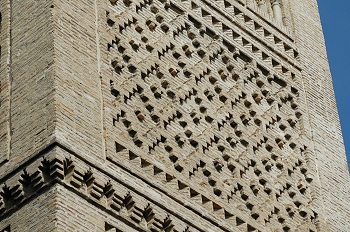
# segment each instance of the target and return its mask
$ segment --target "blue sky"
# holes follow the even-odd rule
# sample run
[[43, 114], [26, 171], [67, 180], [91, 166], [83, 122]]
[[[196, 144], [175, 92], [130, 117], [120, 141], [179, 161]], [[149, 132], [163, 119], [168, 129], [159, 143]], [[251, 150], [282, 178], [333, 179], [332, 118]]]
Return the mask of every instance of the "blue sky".
[[350, 26], [350, 0], [338, 0], [334, 1], [330, 0], [318, 0], [319, 8], [326, 41], [327, 51], [332, 73], [338, 108], [340, 116], [345, 144], [347, 152], [348, 164], [350, 159], [350, 107], [349, 103], [350, 97]]

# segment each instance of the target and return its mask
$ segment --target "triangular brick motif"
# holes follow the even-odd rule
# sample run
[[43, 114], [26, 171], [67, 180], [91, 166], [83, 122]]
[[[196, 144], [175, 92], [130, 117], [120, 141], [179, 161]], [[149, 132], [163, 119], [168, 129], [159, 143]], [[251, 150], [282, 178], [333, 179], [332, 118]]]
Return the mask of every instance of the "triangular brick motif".
[[143, 214], [143, 218], [146, 220], [147, 224], [151, 224], [153, 222], [155, 215], [151, 206], [150, 205], [146, 205], [148, 206], [144, 209]]
[[163, 224], [163, 228], [162, 228], [164, 232], [171, 232], [173, 230], [174, 226], [172, 223], [172, 221], [169, 216], [164, 220]]
[[123, 204], [126, 208], [128, 211], [132, 210], [133, 207], [135, 203], [131, 195], [129, 194], [126, 196], [125, 197], [123, 201]]

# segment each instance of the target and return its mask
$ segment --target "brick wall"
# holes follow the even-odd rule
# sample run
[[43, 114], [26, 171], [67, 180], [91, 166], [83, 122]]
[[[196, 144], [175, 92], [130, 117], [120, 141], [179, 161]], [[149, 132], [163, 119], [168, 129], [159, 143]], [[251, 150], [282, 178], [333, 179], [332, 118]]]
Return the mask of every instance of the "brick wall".
[[[35, 154], [39, 152], [53, 140], [55, 107], [54, 100], [54, 76], [53, 59], [54, 55], [53, 44], [53, 29], [51, 1], [29, 1], [25, 2], [11, 1], [12, 10], [9, 9], [10, 1], [2, 1], [3, 16], [2, 18], [4, 22], [1, 42], [3, 45], [1, 53], [3, 54], [1, 59], [2, 67], [1, 77], [2, 89], [1, 93], [2, 97], [1, 113], [1, 161], [4, 161], [4, 156], [9, 159], [8, 163], [0, 167], [0, 174], [1, 176], [21, 164]], [[10, 20], [9, 16], [11, 11], [12, 18]], [[11, 24], [11, 38], [9, 32]], [[11, 49], [7, 46], [11, 44]]]
[[324, 231], [346, 231], [350, 229], [349, 214], [349, 175], [337, 109], [329, 66], [325, 48], [324, 38], [318, 12], [317, 1], [309, 1], [291, 1], [291, 5], [293, 14], [296, 38], [296, 42], [301, 52], [301, 61], [303, 65], [303, 73], [304, 85], [307, 95], [307, 103], [310, 119], [310, 128], [312, 139], [314, 142], [314, 154], [322, 189], [323, 206], [325, 210], [327, 223], [331, 226]]
[[50, 189], [48, 189], [42, 193], [37, 194], [35, 198], [30, 201], [26, 202], [22, 207], [15, 212], [5, 217], [0, 217], [0, 231], [6, 228], [10, 228], [10, 230], [5, 232], [21, 232], [44, 231], [57, 231], [57, 215], [59, 208], [58, 199], [57, 201], [58, 191], [58, 187], [53, 187]]
[[[233, 0], [217, 1], [198, 0], [186, 1], [169, 0], [137, 1], [90, 0], [85, 2], [52, 0], [22, 1], [4, 1], [0, 3], [1, 16], [1, 72], [0, 171], [0, 231], [10, 225], [12, 232], [23, 228], [34, 231], [114, 231], [293, 231], [347, 231], [350, 217], [348, 210], [349, 176], [316, 1], [282, 1], [283, 23], [272, 18], [270, 3], [267, 10], [259, 9], [254, 1]], [[48, 224], [40, 224], [41, 220], [34, 220], [41, 212]], [[36, 207], [36, 211], [30, 212], [29, 207]]]

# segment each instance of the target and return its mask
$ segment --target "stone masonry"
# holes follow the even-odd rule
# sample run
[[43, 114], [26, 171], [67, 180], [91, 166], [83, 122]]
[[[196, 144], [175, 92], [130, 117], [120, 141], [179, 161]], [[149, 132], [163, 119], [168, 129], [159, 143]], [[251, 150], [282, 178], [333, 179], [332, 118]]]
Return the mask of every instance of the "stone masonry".
[[45, 231], [78, 231], [115, 232], [119, 231], [186, 232], [280, 232], [350, 232], [350, 179], [316, 0], [89, 0], [83, 1], [63, 0], [0, 0], [0, 232]]

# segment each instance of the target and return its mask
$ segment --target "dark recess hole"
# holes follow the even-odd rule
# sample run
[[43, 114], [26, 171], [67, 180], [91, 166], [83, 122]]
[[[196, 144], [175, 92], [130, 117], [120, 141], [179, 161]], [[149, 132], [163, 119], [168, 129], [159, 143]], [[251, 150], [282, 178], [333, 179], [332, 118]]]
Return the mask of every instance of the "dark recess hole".
[[120, 144], [116, 142], [115, 143], [116, 147], [116, 151], [117, 153], [122, 151], [126, 149], [125, 147]]

